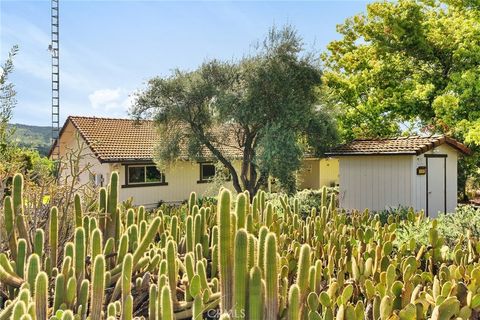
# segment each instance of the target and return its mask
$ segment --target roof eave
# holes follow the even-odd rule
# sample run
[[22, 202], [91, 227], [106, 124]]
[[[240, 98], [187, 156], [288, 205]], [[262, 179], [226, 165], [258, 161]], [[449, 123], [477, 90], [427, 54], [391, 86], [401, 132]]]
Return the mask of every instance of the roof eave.
[[325, 155], [329, 156], [330, 157], [335, 157], [354, 156], [378, 156], [399, 155], [408, 155], [413, 156], [411, 155], [416, 155], [416, 152], [412, 151], [408, 151], [410, 152], [342, 152], [338, 152], [326, 153]]

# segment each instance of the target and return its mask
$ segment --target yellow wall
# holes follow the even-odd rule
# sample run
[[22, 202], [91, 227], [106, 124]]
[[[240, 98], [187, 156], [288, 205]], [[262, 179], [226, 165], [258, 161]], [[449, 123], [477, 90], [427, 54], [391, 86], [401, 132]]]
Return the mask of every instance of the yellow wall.
[[307, 159], [303, 160], [303, 164], [301, 169], [297, 172], [298, 185], [299, 189], [318, 189], [324, 186], [338, 185], [339, 179], [339, 164], [338, 159], [328, 158], [323, 158], [321, 159]]
[[339, 184], [339, 160], [334, 158], [325, 158], [320, 160], [320, 186], [330, 186]]
[[[183, 161], [179, 161], [165, 171], [165, 180], [168, 185], [120, 188], [120, 199], [123, 201], [133, 196], [134, 204], [138, 204], [154, 206], [160, 201], [171, 202], [179, 202], [187, 199], [192, 191], [196, 192], [198, 196], [216, 196], [221, 185], [233, 191], [233, 187], [230, 181], [215, 183], [216, 182], [204, 183], [196, 183], [200, 178], [200, 173], [199, 164], [195, 162]], [[119, 167], [120, 179], [121, 185], [125, 185], [125, 166], [117, 164], [115, 166]], [[237, 161], [233, 163], [238, 171], [240, 167], [240, 162]]]
[[300, 170], [298, 171], [297, 175], [298, 185], [299, 189], [319, 189], [320, 167], [319, 162], [320, 164], [320, 159], [305, 159]]

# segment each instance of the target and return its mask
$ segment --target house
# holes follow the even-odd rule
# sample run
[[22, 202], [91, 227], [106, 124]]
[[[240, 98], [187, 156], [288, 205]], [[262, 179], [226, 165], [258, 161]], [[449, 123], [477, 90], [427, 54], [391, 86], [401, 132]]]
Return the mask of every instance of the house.
[[[106, 186], [112, 171], [118, 171], [121, 184], [119, 198], [121, 202], [132, 197], [136, 205], [156, 206], [160, 201], [167, 202], [179, 202], [187, 199], [191, 191], [197, 192], [200, 196], [216, 194], [218, 187], [213, 184], [212, 179], [215, 175], [217, 168], [213, 161], [213, 157], [209, 151], [205, 149], [202, 155], [202, 161], [193, 161], [188, 158], [186, 150], [181, 150], [180, 160], [160, 173], [156, 166], [153, 157], [157, 143], [161, 142], [161, 137], [158, 132], [153, 121], [144, 120], [140, 121], [125, 119], [69, 116], [60, 132], [58, 143], [60, 143], [60, 157], [64, 159], [76, 152], [82, 153], [78, 167], [87, 167], [91, 169], [82, 173], [79, 178], [79, 183], [90, 183], [100, 186]], [[338, 183], [338, 162], [332, 159], [321, 159], [313, 157], [305, 157], [302, 169], [297, 174], [301, 189], [319, 189], [323, 184], [330, 185]], [[240, 169], [242, 153], [240, 148], [221, 146], [223, 153], [234, 159], [233, 163], [236, 168]], [[224, 186], [233, 190], [232, 183], [226, 180]], [[65, 168], [60, 174], [68, 176], [70, 168]]]
[[429, 217], [436, 217], [439, 212], [451, 212], [457, 207], [457, 164], [459, 156], [470, 154], [470, 150], [464, 145], [453, 139], [446, 136], [411, 136], [388, 139], [368, 140], [356, 140], [337, 147], [327, 155], [339, 158], [340, 186], [340, 207], [347, 209], [357, 209], [362, 210], [367, 208], [377, 211], [399, 206], [412, 207], [416, 210], [424, 210]]

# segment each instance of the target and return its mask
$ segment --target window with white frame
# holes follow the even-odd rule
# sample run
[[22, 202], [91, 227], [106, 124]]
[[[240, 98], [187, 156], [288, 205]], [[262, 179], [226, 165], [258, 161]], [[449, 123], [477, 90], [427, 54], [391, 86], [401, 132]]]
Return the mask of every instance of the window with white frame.
[[160, 172], [155, 165], [127, 165], [127, 185], [144, 184], [154, 184], [165, 183], [165, 177], [164, 173]]

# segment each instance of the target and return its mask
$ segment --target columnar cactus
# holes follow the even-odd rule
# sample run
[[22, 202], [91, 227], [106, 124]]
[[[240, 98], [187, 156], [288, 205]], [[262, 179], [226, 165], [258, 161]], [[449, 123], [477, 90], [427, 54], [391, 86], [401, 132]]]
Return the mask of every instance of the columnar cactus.
[[54, 206], [55, 207], [52, 207], [50, 211], [49, 222], [49, 238], [50, 252], [50, 256], [51, 262], [54, 267], [56, 267], [58, 262], [58, 208]]
[[4, 200], [4, 214], [5, 218], [4, 219], [5, 223], [6, 235], [8, 239], [11, 255], [13, 259], [16, 259], [17, 245], [17, 237], [15, 229], [15, 217], [12, 199], [8, 195]]
[[261, 270], [258, 266], [254, 266], [250, 271], [249, 279], [248, 304], [248, 319], [262, 319], [263, 313], [264, 301], [263, 297], [262, 282], [262, 274]]
[[[237, 198], [235, 210], [231, 210], [231, 193], [225, 189], [221, 189], [217, 205], [197, 204], [196, 195], [192, 195], [188, 205], [166, 211], [148, 211], [143, 207], [127, 209], [115, 205], [115, 188], [101, 189], [98, 209], [90, 204], [84, 214], [80, 197], [75, 198], [74, 209], [75, 219], [63, 229], [77, 227], [64, 244], [59, 243], [58, 209], [52, 207], [46, 231], [28, 227], [29, 216], [19, 199], [22, 178], [17, 176], [12, 197], [4, 200], [5, 227], [0, 233], [9, 236], [4, 244], [7, 250], [0, 254], [0, 320], [16, 319], [104, 319], [108, 320], [142, 318], [176, 319], [201, 318], [205, 312], [213, 310], [224, 318], [243, 319], [310, 319], [474, 319], [480, 311], [480, 242], [474, 234], [467, 231], [452, 248], [448, 249], [435, 220], [429, 233], [429, 245], [420, 246], [414, 239], [405, 244], [397, 244], [396, 231], [401, 223], [429, 223], [411, 210], [406, 221], [401, 222], [398, 217], [390, 216], [385, 223], [368, 211], [345, 213], [334, 208], [335, 197], [323, 190], [321, 208], [306, 209], [300, 198], [280, 197], [280, 208], [275, 207], [262, 190], [254, 196], [252, 206], [246, 193], [241, 193]], [[22, 215], [29, 235], [22, 237], [17, 213]]]
[[90, 314], [92, 319], [100, 319], [102, 313], [104, 300], [105, 280], [105, 259], [103, 255], [97, 255], [95, 258], [93, 267], [92, 278], [91, 303], [91, 310]]
[[166, 286], [163, 286], [160, 295], [160, 318], [163, 320], [172, 320], [174, 319], [173, 310], [172, 299], [172, 295], [169, 286], [164, 285]]
[[277, 252], [277, 241], [276, 237], [274, 233], [268, 233], [265, 239], [265, 257], [264, 261], [265, 283], [266, 290], [265, 295], [265, 315], [266, 319], [277, 319], [278, 313], [278, 281]]
[[35, 283], [35, 315], [37, 320], [46, 320], [48, 316], [48, 275], [44, 272], [40, 272], [37, 276]]
[[129, 252], [125, 257], [123, 261], [122, 268], [121, 284], [122, 298], [122, 302], [125, 302], [128, 296], [130, 296], [131, 292], [132, 277], [133, 261], [133, 257]]
[[74, 241], [75, 245], [74, 261], [76, 278], [78, 282], [82, 281], [85, 275], [86, 248], [85, 232], [83, 227], [77, 227], [75, 231]]
[[231, 224], [230, 201], [231, 195], [229, 190], [225, 189], [221, 191], [219, 198], [219, 204], [217, 216], [218, 216], [219, 236], [218, 249], [219, 247], [219, 266], [221, 293], [222, 291], [221, 302], [221, 308], [222, 312], [232, 310], [232, 278], [233, 274], [232, 243], [232, 228]]
[[242, 319], [245, 317], [246, 307], [246, 299], [248, 276], [248, 256], [247, 252], [248, 248], [248, 235], [245, 229], [239, 229], [236, 234], [234, 249], [234, 270], [233, 285], [234, 289], [233, 296], [233, 319]]
[[13, 179], [12, 201], [15, 218], [15, 225], [17, 226], [18, 230], [19, 237], [25, 239], [27, 243], [27, 251], [29, 255], [32, 251], [27, 225], [25, 220], [23, 202], [23, 184], [24, 182], [22, 174], [16, 174]]

